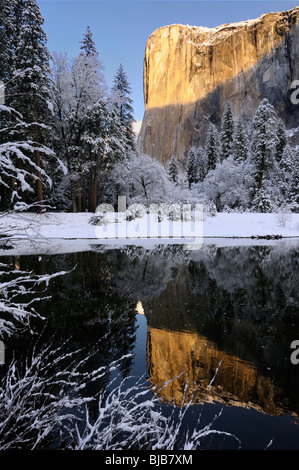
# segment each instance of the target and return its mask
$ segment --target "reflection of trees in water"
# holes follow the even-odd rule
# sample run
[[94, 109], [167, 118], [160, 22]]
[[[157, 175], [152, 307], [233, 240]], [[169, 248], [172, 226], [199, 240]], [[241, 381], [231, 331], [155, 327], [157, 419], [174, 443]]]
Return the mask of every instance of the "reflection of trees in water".
[[241, 322], [247, 329], [254, 328], [253, 334], [259, 338], [260, 346], [268, 349], [275, 339], [275, 331], [280, 334], [284, 323], [288, 328], [290, 317], [298, 323], [298, 309], [299, 301], [297, 289], [299, 279], [298, 270], [299, 252], [295, 249], [283, 250], [278, 247], [250, 247], [246, 248], [225, 248], [211, 254], [208, 249], [202, 251], [202, 259], [190, 261], [188, 268], [188, 276], [191, 293], [204, 300], [201, 314], [213, 318], [221, 318], [226, 330], [226, 335], [240, 327]]
[[[84, 359], [87, 349], [94, 353], [84, 366], [86, 371], [93, 370], [133, 351], [136, 337], [136, 314], [135, 309], [138, 299], [143, 303], [149, 328], [169, 328], [171, 334], [182, 331], [194, 331], [194, 351], [197, 351], [197, 333], [213, 342], [216, 352], [223, 351], [238, 358], [254, 362], [263, 376], [282, 393], [276, 400], [281, 409], [299, 410], [299, 392], [298, 374], [294, 373], [289, 358], [291, 341], [297, 337], [299, 332], [298, 289], [298, 273], [299, 251], [280, 244], [274, 247], [242, 247], [220, 248], [204, 245], [200, 251], [188, 252], [181, 247], [157, 247], [154, 251], [135, 247], [118, 250], [113, 249], [94, 252], [42, 257], [20, 257], [19, 262], [21, 269], [32, 269], [39, 274], [61, 271], [71, 271], [64, 276], [52, 280], [46, 293], [40, 292], [41, 297], [49, 294], [53, 299], [41, 304], [40, 312], [47, 318], [46, 327], [43, 322], [36, 322], [32, 329], [39, 335], [43, 329], [43, 335], [46, 339], [53, 335], [54, 346], [69, 338], [69, 351], [82, 348], [80, 359]], [[27, 351], [31, 336], [27, 334], [13, 337], [8, 345], [7, 361], [11, 359], [12, 353], [20, 357]], [[205, 371], [203, 365], [207, 363], [191, 349], [191, 369]], [[92, 383], [85, 393], [94, 395], [109, 382], [108, 373], [100, 385]], [[130, 372], [133, 358], [128, 358], [121, 366], [122, 375], [127, 376]], [[174, 348], [178, 349], [178, 342], [173, 340]]]
[[244, 359], [256, 363], [263, 374], [272, 376], [275, 383], [279, 385], [282, 391], [281, 403], [293, 403], [294, 409], [298, 410], [299, 406], [297, 395], [299, 388], [297, 374], [294, 374], [290, 360], [290, 343], [299, 335], [299, 299], [298, 292], [299, 276], [298, 272], [299, 250], [286, 247], [258, 247], [222, 249], [216, 254], [202, 253], [203, 257], [200, 261], [194, 260], [188, 265], [188, 277], [193, 295], [198, 301], [194, 314], [197, 318], [197, 324], [201, 324], [201, 332], [217, 343], [219, 347]]
[[119, 250], [115, 250], [103, 251], [101, 255], [105, 257], [110, 266], [114, 284], [118, 292], [129, 290], [135, 298], [150, 299], [161, 294], [170, 280], [176, 282], [178, 268], [183, 264], [186, 257], [186, 253], [182, 247], [174, 246], [166, 246], [158, 245], [155, 249], [147, 250], [137, 246], [129, 246]]
[[[127, 291], [116, 292], [109, 264], [103, 256], [93, 252], [41, 257], [21, 257], [19, 261], [21, 268], [40, 272], [41, 264], [44, 272], [51, 273], [60, 269], [68, 272], [64, 275], [49, 284], [46, 294], [52, 298], [39, 304], [38, 311], [46, 318], [46, 322], [35, 322], [34, 331], [47, 337], [53, 336], [53, 347], [70, 338], [67, 348], [75, 350], [83, 347], [82, 355], [87, 354], [90, 349], [97, 348], [97, 353], [92, 355], [88, 367], [92, 370], [102, 365], [109, 364], [114, 360], [133, 351], [136, 338], [136, 300], [129, 296]], [[26, 335], [12, 339], [13, 344], [10, 349], [21, 356], [30, 338]], [[133, 358], [131, 357], [121, 362], [120, 369], [124, 377], [130, 372]]]
[[[266, 371], [268, 367], [279, 372], [280, 379], [292, 388], [293, 375], [288, 373], [289, 366], [290, 344], [299, 332], [298, 297], [298, 272], [299, 252], [286, 244], [280, 244], [275, 246], [218, 248], [214, 246], [203, 246], [200, 250], [188, 252], [181, 247], [169, 246], [158, 246], [153, 250], [146, 250], [139, 247], [130, 247], [74, 254], [41, 257], [41, 261], [31, 257], [21, 257], [19, 261], [22, 269], [35, 267], [36, 272], [71, 271], [65, 275], [52, 281], [47, 292], [53, 299], [42, 304], [41, 311], [48, 319], [47, 331], [59, 342], [62, 338], [69, 337], [73, 348], [96, 345], [100, 338], [104, 338], [98, 348], [98, 354], [94, 355], [90, 368], [105, 364], [133, 351], [136, 337], [136, 304], [139, 299], [143, 303], [148, 324], [160, 328], [170, 328], [175, 331], [188, 330], [198, 331], [216, 343], [219, 347], [243, 359], [255, 362]], [[122, 372], [125, 377], [130, 371], [132, 359], [128, 359], [123, 365]], [[291, 323], [295, 327], [290, 331]]]
[[282, 318], [290, 307], [298, 305], [299, 298], [297, 289], [299, 278], [298, 269], [299, 251], [293, 249], [284, 252], [278, 249], [267, 247], [248, 248], [220, 249], [211, 256], [206, 249], [201, 259], [190, 261], [188, 268], [190, 291], [194, 294], [206, 295], [209, 302], [209, 307], [212, 315], [216, 315], [220, 305], [226, 305], [231, 316], [247, 319], [255, 323], [269, 320], [269, 315]]
[[[199, 252], [189, 254], [189, 259], [182, 262], [175, 281], [170, 278], [164, 291], [144, 304], [150, 333], [148, 338], [147, 351], [149, 373], [153, 383], [162, 386], [162, 383], [188, 367], [189, 377], [196, 377], [196, 383], [199, 379], [199, 372], [202, 368], [204, 384], [211, 376], [212, 370], [208, 366], [211, 359], [206, 354], [200, 355], [201, 344], [210, 341], [221, 358], [222, 350], [226, 356], [226, 361], [230, 362], [229, 358], [235, 358], [235, 367], [244, 365], [244, 376], [236, 376], [238, 379], [248, 377], [248, 371], [258, 371], [251, 382], [246, 382], [252, 401], [259, 397], [259, 404], [272, 409], [299, 411], [298, 393], [299, 383], [290, 360], [290, 343], [299, 334], [299, 306], [296, 288], [298, 284], [298, 267], [299, 254], [297, 250], [266, 247], [227, 248], [204, 247]], [[227, 368], [224, 363], [220, 370], [221, 397], [229, 390], [233, 376], [231, 371], [226, 378]], [[180, 396], [184, 389], [185, 380], [183, 376], [177, 390], [172, 389], [168, 399], [176, 393]], [[274, 400], [271, 406], [267, 393], [275, 393]], [[180, 348], [178, 338], [182, 338], [182, 343], [187, 349]], [[202, 362], [198, 363], [193, 354], [198, 354]]]

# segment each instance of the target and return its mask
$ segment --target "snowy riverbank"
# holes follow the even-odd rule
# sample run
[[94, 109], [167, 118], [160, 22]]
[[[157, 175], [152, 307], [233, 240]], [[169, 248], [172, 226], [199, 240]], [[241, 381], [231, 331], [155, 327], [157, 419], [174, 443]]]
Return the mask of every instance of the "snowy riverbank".
[[[151, 248], [158, 244], [186, 243], [186, 240], [169, 239], [165, 238], [159, 239], [135, 239], [101, 240], [97, 238], [95, 226], [89, 223], [94, 213], [63, 213], [47, 212], [42, 214], [26, 213], [14, 213], [0, 217], [0, 231], [3, 236], [0, 251], [0, 255], [16, 254], [15, 252], [26, 254], [38, 252], [43, 253], [86, 251], [92, 246], [99, 244], [107, 246], [136, 245]], [[219, 213], [215, 216], [211, 217], [204, 216], [203, 227], [203, 243], [211, 243], [223, 246], [250, 244], [264, 244], [268, 238], [268, 243], [274, 243], [273, 237], [287, 239], [291, 239], [295, 242], [299, 241], [299, 214], [226, 213]]]

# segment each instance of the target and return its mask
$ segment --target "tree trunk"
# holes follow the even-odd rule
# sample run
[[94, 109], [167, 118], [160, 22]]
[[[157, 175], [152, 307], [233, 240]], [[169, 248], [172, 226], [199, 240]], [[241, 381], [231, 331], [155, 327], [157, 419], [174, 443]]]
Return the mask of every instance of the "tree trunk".
[[76, 213], [77, 211], [76, 193], [75, 186], [75, 182], [74, 182], [71, 177], [71, 193], [72, 201], [73, 213]]
[[94, 169], [93, 182], [93, 193], [92, 204], [93, 212], [95, 212], [97, 207], [97, 202], [98, 202], [97, 198], [98, 184], [98, 165], [96, 164]]
[[91, 168], [89, 172], [88, 185], [88, 208], [89, 212], [93, 212], [93, 169]]
[[77, 183], [77, 212], [82, 212], [82, 197], [81, 180], [79, 176]]
[[37, 117], [37, 109], [36, 94], [34, 94], [34, 103], [35, 125], [35, 161], [37, 168], [37, 197], [39, 205], [38, 208], [38, 212], [40, 213], [42, 212], [43, 200], [42, 180], [40, 168], [41, 167], [40, 154], [38, 147], [39, 147], [39, 138], [38, 134]]
[[85, 212], [87, 207], [87, 194], [86, 179], [86, 175], [84, 175], [83, 178], [83, 183], [81, 178], [81, 208], [82, 212]]
[[263, 174], [265, 166], [265, 157], [263, 156], [262, 158], [260, 174], [259, 175], [259, 180], [258, 189], [262, 189], [263, 179]]

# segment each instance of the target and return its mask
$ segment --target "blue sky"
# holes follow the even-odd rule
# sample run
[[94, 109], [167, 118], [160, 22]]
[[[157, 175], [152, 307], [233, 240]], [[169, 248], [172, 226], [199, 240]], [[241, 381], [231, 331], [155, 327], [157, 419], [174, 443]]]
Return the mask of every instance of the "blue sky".
[[287, 10], [299, 5], [299, 2], [285, 1], [230, 1], [168, 0], [164, 1], [156, 0], [149, 1], [145, 0], [111, 0], [107, 1], [95, 0], [37, 0], [45, 20], [44, 29], [48, 38], [48, 46], [50, 51], [65, 52], [71, 57], [78, 54], [80, 47], [79, 42], [84, 34], [88, 25], [92, 29], [95, 42], [105, 69], [105, 75], [108, 85], [111, 86], [114, 75], [120, 63], [124, 65], [132, 90], [132, 97], [134, 101], [135, 120], [142, 120], [144, 111], [143, 96], [143, 59], [146, 42], [151, 33], [159, 27], [176, 23], [212, 27], [227, 23], [256, 18], [264, 13]]

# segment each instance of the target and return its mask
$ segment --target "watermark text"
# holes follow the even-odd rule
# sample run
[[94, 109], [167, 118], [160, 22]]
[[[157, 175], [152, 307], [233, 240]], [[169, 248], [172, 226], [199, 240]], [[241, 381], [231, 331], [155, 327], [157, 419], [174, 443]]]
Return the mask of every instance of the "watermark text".
[[203, 204], [197, 204], [192, 205], [188, 203], [180, 204], [175, 203], [171, 204], [160, 203], [147, 206], [140, 204], [133, 204], [128, 207], [126, 207], [126, 196], [118, 196], [118, 208], [116, 213], [113, 206], [108, 204], [102, 204], [97, 207], [95, 214], [95, 228], [96, 238], [101, 239], [170, 239], [183, 240], [189, 245], [193, 243], [197, 245], [202, 245], [203, 233]]

